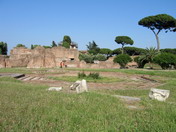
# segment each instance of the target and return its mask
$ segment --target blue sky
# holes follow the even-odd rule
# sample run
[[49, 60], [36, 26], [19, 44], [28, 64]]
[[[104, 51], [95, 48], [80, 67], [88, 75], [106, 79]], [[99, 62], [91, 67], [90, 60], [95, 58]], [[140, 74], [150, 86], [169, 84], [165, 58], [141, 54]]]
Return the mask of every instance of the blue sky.
[[[138, 21], [144, 17], [152, 15], [161, 14], [168, 14], [176, 18], [176, 0], [107, 0], [0, 0], [0, 41], [7, 42], [10, 51], [14, 47], [19, 43], [24, 44], [29, 48], [31, 44], [50, 45], [52, 41], [58, 42], [62, 41], [64, 35], [69, 35], [73, 41], [77, 42], [80, 50], [85, 50], [88, 43], [93, 40], [97, 43], [100, 48], [108, 48], [113, 49], [118, 48], [121, 46], [116, 44], [114, 40], [116, 36], [130, 36], [135, 42], [133, 46], [138, 47], [144, 48], [152, 46], [156, 46], [156, 41], [153, 33], [148, 29], [144, 27], [138, 25]], [[161, 32], [159, 36], [161, 44], [161, 48], [176, 48], [176, 33], [169, 32], [167, 33]]]

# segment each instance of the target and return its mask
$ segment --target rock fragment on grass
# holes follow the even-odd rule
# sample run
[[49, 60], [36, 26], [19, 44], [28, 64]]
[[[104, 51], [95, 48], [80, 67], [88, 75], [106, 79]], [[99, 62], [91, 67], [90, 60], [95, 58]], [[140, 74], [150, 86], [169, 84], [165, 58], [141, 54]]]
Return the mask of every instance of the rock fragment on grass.
[[149, 91], [149, 96], [151, 99], [155, 99], [159, 101], [164, 101], [169, 97], [170, 91], [171, 90], [165, 90], [161, 89], [151, 88], [150, 93]]
[[82, 81], [79, 80], [75, 82], [75, 83], [70, 86], [71, 91], [72, 90], [76, 90], [77, 93], [88, 92], [87, 84], [86, 80], [83, 79]]
[[62, 87], [51, 87], [47, 90], [50, 91], [61, 91], [62, 89]]

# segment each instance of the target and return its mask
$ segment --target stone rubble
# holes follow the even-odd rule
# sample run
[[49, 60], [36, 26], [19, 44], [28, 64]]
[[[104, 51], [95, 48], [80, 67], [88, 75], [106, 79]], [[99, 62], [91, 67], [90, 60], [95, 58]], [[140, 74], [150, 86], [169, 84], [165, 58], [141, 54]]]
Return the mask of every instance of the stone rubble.
[[75, 82], [75, 83], [70, 86], [71, 91], [72, 90], [76, 90], [77, 94], [78, 93], [88, 92], [87, 84], [86, 80], [83, 79], [82, 81], [79, 80]]
[[167, 101], [165, 100], [169, 97], [170, 93], [170, 90], [165, 90], [161, 89], [151, 88], [150, 93], [149, 91], [149, 96], [151, 99], [155, 99], [159, 101]]
[[64, 88], [60, 87], [51, 87], [47, 90], [50, 91], [60, 91]]

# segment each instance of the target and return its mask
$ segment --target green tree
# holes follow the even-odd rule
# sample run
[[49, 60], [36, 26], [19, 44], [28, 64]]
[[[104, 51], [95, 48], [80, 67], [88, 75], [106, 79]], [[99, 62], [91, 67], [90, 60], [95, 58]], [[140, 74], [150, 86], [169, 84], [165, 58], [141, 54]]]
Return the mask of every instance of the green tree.
[[95, 42], [94, 40], [93, 42], [89, 42], [89, 45], [86, 45], [89, 53], [92, 54], [96, 55], [97, 54], [100, 52], [100, 48], [98, 46]]
[[143, 68], [146, 63], [149, 63], [151, 69], [153, 69], [152, 62], [153, 64], [153, 60], [158, 53], [159, 52], [155, 49], [157, 48], [151, 47], [150, 48], [146, 48], [146, 52], [144, 52], [144, 54], [140, 56], [135, 58], [134, 61], [138, 63], [138, 67], [141, 68]]
[[107, 59], [111, 56], [112, 56], [112, 50], [107, 48], [101, 48], [99, 53], [102, 54], [106, 55]]
[[153, 60], [158, 53], [156, 49], [157, 48], [151, 47], [150, 48], [146, 48], [146, 52], [144, 53], [145, 59], [149, 62], [151, 70], [152, 68], [153, 70], [152, 62], [153, 64]]
[[122, 54], [122, 52], [121, 48], [116, 48], [118, 49], [114, 49], [112, 52], [113, 55], [117, 55]]
[[56, 45], [55, 41], [52, 41], [52, 43], [51, 47], [57, 47], [57, 43]]
[[146, 52], [146, 50], [141, 48], [133, 47], [124, 47], [124, 52], [129, 55], [131, 56], [136, 55], [140, 55]]
[[62, 46], [66, 48], [70, 48], [71, 42], [71, 38], [69, 36], [65, 35], [63, 39]]
[[7, 47], [7, 43], [1, 42], [0, 43], [0, 54], [5, 55], [7, 55], [8, 48]]
[[131, 44], [129, 45], [133, 45], [134, 42], [130, 37], [126, 36], [118, 36], [115, 38], [115, 42], [118, 44], [121, 44], [122, 46], [121, 50], [122, 48], [122, 55], [124, 52], [124, 45]]
[[31, 45], [31, 49], [34, 49], [34, 47], [32, 43]]
[[176, 19], [173, 17], [169, 15], [165, 14], [158, 14], [160, 15], [150, 16], [146, 17], [142, 19], [138, 22], [139, 25], [149, 28], [154, 34], [156, 38], [157, 44], [157, 50], [159, 51], [160, 47], [159, 36], [158, 38], [159, 33], [163, 30], [165, 30], [165, 32], [171, 31], [175, 31], [176, 27], [175, 29], [176, 25]]
[[167, 49], [163, 49], [159, 50], [163, 53], [165, 52], [169, 53], [176, 54], [176, 48], [173, 49], [169, 48], [165, 48]]
[[26, 46], [22, 44], [17, 44], [16, 47], [25, 47], [26, 49]]
[[33, 44], [33, 49], [34, 49], [39, 46], [42, 46], [40, 45], [35, 44], [34, 46]]
[[146, 60], [144, 55], [140, 56], [138, 56], [134, 58], [134, 61], [138, 64], [138, 68], [144, 68], [145, 64], [148, 63], [148, 60]]

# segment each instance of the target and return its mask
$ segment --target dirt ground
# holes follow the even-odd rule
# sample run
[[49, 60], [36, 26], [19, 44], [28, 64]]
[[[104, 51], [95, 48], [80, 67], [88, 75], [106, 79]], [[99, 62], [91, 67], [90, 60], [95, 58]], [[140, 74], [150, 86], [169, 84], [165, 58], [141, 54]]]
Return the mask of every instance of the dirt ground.
[[[161, 79], [150, 80], [152, 76], [146, 75], [129, 74], [117, 72], [99, 72], [100, 76], [102, 77], [117, 78], [122, 79], [125, 81], [110, 83], [96, 83], [88, 82], [87, 84], [90, 91], [105, 89], [107, 90], [128, 89], [149, 89], [154, 88], [162, 84], [160, 80]], [[73, 82], [59, 81], [48, 79], [48, 77], [51, 76], [55, 77], [68, 76], [77, 76], [77, 75], [79, 71], [65, 71], [67, 72], [56, 73], [52, 72], [48, 73], [37, 73], [29, 74], [29, 76], [37, 76], [47, 78], [47, 79], [41, 80], [37, 80], [33, 81], [29, 80], [30, 81], [24, 81], [27, 83], [34, 83], [48, 85], [48, 86], [63, 87], [64, 91], [68, 91], [70, 90], [69, 88], [72, 83], [73, 85]], [[86, 72], [84, 73], [88, 74], [91, 72]], [[145, 79], [141, 77], [145, 77], [147, 79]]]

